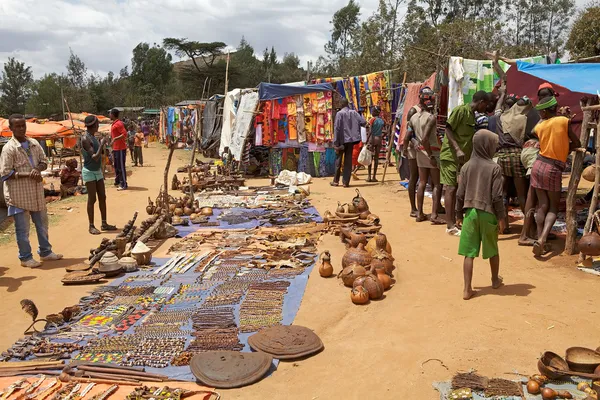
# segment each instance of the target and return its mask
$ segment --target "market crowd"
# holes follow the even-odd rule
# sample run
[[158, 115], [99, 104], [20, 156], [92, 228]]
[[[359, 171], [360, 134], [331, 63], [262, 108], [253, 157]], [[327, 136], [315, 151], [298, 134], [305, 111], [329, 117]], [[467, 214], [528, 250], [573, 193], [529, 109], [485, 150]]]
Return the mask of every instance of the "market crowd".
[[[583, 151], [579, 138], [573, 132], [570, 119], [560, 113], [558, 94], [548, 82], [539, 86], [536, 99], [506, 93], [506, 75], [495, 57], [494, 68], [501, 78], [498, 93], [476, 92], [470, 103], [461, 105], [453, 109], [447, 120], [443, 137], [437, 134], [435, 111], [435, 93], [428, 86], [420, 90], [419, 103], [408, 111], [408, 128], [402, 144], [402, 156], [409, 163], [410, 177], [408, 188], [412, 215], [418, 223], [429, 220], [434, 225], [446, 224], [446, 233], [460, 238], [458, 253], [464, 257], [464, 299], [469, 299], [475, 295], [471, 285], [474, 259], [480, 255], [489, 260], [492, 274], [492, 287], [496, 289], [502, 286], [502, 279], [499, 275], [498, 233], [508, 233], [507, 207], [511, 187], [515, 189], [519, 205], [525, 217], [519, 245], [532, 246], [534, 256], [538, 257], [551, 252], [551, 230], [556, 221], [562, 189], [562, 176], [571, 151]], [[367, 121], [345, 101], [335, 118], [334, 143], [337, 154], [335, 176], [331, 186], [338, 186], [343, 166], [343, 185], [348, 188], [352, 172], [356, 172], [357, 157], [366, 149], [372, 152], [372, 160], [368, 167], [368, 181], [377, 181], [375, 177], [383, 127], [378, 118], [378, 110], [373, 110], [371, 121]], [[422, 209], [427, 184], [432, 186], [432, 209], [428, 217]], [[363, 149], [360, 126], [367, 126], [368, 135]], [[443, 195], [444, 207], [440, 204]]]
[[[56, 261], [62, 259], [62, 255], [54, 253], [49, 241], [47, 209], [42, 174], [48, 167], [47, 155], [38, 141], [27, 137], [27, 124], [23, 115], [14, 114], [9, 117], [9, 127], [13, 136], [3, 148], [0, 158], [0, 176], [4, 184], [4, 194], [8, 209], [8, 216], [14, 219], [19, 258], [22, 266], [36, 269], [45, 261]], [[119, 109], [112, 109], [109, 114], [112, 121], [110, 137], [102, 137], [99, 133], [99, 119], [93, 115], [88, 115], [84, 121], [86, 132], [82, 135], [80, 144], [83, 164], [79, 171], [77, 159], [68, 159], [60, 173], [60, 193], [62, 197], [78, 193], [88, 193], [87, 210], [90, 234], [99, 235], [101, 231], [108, 232], [117, 231], [116, 227], [107, 222], [106, 192], [104, 164], [110, 154], [115, 172], [115, 185], [119, 191], [128, 190], [126, 163], [128, 151], [134, 166], [143, 166], [143, 147], [147, 147], [151, 127], [151, 123], [128, 121], [121, 121]], [[41, 262], [34, 258], [29, 240], [30, 219], [35, 227], [39, 245], [38, 253]], [[94, 214], [96, 202], [101, 214], [100, 230], [96, 228]]]

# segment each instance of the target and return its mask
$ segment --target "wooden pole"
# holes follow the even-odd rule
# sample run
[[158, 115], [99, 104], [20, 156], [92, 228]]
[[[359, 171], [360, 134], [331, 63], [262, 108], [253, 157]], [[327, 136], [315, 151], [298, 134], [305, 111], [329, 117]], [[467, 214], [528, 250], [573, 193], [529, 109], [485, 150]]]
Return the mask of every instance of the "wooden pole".
[[193, 203], [195, 199], [194, 196], [194, 186], [192, 182], [192, 168], [194, 165], [196, 151], [197, 147], [198, 137], [198, 127], [200, 127], [200, 133], [202, 130], [202, 117], [204, 108], [202, 108], [202, 112], [199, 112], [197, 119], [197, 124], [194, 135], [194, 139], [192, 151], [191, 158], [188, 170], [189, 188], [189, 194]]
[[[575, 199], [581, 178], [585, 153], [586, 152], [575, 152], [572, 166], [566, 204], [566, 222], [567, 232], [565, 250], [565, 255], [572, 255], [576, 253], [577, 224], [576, 220]], [[582, 147], [586, 147], [589, 139], [590, 131], [589, 125], [591, 118], [592, 111], [584, 111], [581, 134]], [[588, 106], [591, 104], [591, 99], [587, 101]]]
[[582, 111], [595, 111], [600, 110], [600, 105], [592, 105], [594, 106], [588, 104], [588, 106], [582, 107]]
[[[392, 149], [394, 141], [393, 132], [393, 130], [395, 126], [398, 119], [398, 115], [396, 113], [396, 115], [391, 127], [390, 127], [388, 148], [386, 154], [386, 162], [384, 166], [384, 170], [381, 183], [382, 185], [384, 184], [387, 171], [388, 167], [390, 163]], [[407, 72], [404, 72], [403, 79], [401, 87], [404, 88], [406, 82]]]
[[[230, 53], [231, 52], [228, 52], [227, 57], [226, 71], [225, 80], [225, 96], [228, 92], [229, 76], [229, 75]], [[204, 97], [203, 98], [204, 100]]]
[[[595, 140], [596, 144], [596, 161], [595, 168], [596, 166], [595, 177], [593, 195], [589, 209], [588, 213], [588, 217], [585, 226], [584, 231], [584, 235], [590, 233], [592, 226], [593, 219], [598, 203], [598, 198], [600, 186], [600, 140]], [[582, 254], [580, 254], [580, 261], [585, 260], [585, 256]], [[596, 136], [594, 139], [598, 139]], [[599, 133], [595, 132], [596, 135]]]
[[[171, 220], [171, 213], [169, 209], [168, 180], [169, 173], [170, 167], [172, 160], [173, 154], [177, 146], [177, 142], [172, 142], [174, 143], [169, 143], [169, 148], [170, 148], [168, 157], [164, 172], [163, 193], [163, 209], [166, 214], [166, 218], [169, 223]], [[173, 135], [173, 139], [175, 138]]]

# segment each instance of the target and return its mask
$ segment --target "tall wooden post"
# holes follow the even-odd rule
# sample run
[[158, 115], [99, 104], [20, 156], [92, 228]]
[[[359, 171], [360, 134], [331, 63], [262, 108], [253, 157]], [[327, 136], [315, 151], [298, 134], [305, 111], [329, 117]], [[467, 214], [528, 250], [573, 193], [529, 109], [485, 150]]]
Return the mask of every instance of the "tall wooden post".
[[[577, 226], [575, 204], [575, 199], [581, 178], [583, 166], [583, 161], [585, 156], [585, 152], [576, 152], [573, 160], [568, 190], [566, 205], [566, 222], [567, 232], [565, 250], [565, 255], [573, 255], [576, 251]], [[591, 111], [584, 111], [580, 140], [584, 149], [589, 141], [590, 129], [590, 124], [592, 113]], [[582, 107], [591, 105], [592, 100], [588, 99], [587, 104], [581, 103]]]
[[[598, 203], [598, 197], [600, 190], [600, 141], [598, 137], [598, 132], [596, 129], [595, 134], [595, 146], [596, 150], [595, 179], [594, 186], [593, 195], [589, 209], [588, 213], [588, 217], [584, 229], [584, 235], [590, 233], [593, 224], [593, 220], [594, 216]], [[600, 106], [588, 106], [582, 109], [584, 113], [591, 113], [591, 109], [595, 107], [599, 107], [600, 110]], [[586, 257], [582, 254], [580, 254], [579, 260], [584, 261]]]

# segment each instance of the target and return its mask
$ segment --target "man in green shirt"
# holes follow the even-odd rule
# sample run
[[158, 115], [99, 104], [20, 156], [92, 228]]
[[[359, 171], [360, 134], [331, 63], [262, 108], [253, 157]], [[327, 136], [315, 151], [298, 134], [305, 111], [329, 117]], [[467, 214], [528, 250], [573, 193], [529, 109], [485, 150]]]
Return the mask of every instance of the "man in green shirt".
[[484, 91], [479, 91], [474, 95], [471, 103], [459, 106], [454, 109], [448, 119], [446, 124], [445, 137], [441, 148], [440, 157], [440, 162], [441, 182], [445, 187], [445, 202], [447, 225], [446, 233], [456, 236], [460, 236], [460, 230], [456, 227], [455, 214], [456, 191], [458, 184], [457, 180], [460, 169], [470, 158], [473, 146], [472, 140], [475, 132], [475, 112], [485, 113], [489, 100], [488, 94]]

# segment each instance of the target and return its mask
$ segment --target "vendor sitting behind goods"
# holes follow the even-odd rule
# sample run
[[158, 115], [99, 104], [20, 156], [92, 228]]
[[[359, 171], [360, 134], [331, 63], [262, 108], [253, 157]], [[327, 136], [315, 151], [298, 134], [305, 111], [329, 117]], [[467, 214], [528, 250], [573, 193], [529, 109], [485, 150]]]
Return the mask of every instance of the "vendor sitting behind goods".
[[79, 193], [80, 195], [82, 192], [82, 186], [78, 185], [81, 174], [77, 169], [78, 163], [76, 159], [71, 159], [66, 162], [66, 166], [62, 169], [60, 173], [61, 185], [61, 196], [62, 198]]

